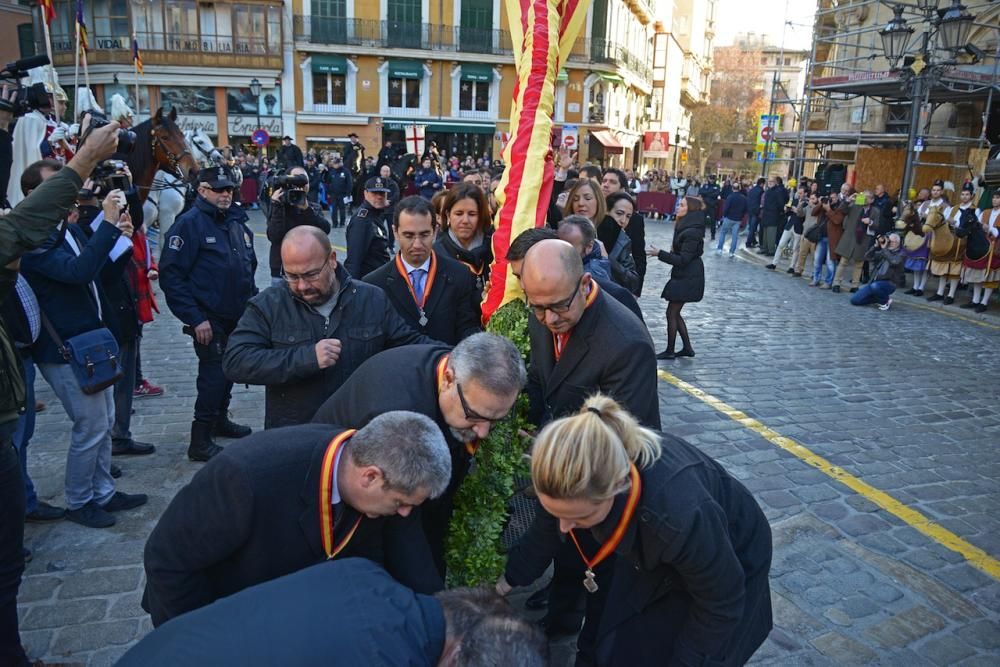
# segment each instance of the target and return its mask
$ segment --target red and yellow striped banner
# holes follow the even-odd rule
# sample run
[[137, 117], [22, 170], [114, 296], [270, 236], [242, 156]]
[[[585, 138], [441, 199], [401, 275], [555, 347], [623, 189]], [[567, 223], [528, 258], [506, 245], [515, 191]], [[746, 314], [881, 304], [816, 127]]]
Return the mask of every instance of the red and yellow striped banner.
[[516, 75], [510, 119], [510, 138], [501, 154], [507, 167], [496, 193], [499, 206], [492, 242], [494, 258], [489, 289], [482, 306], [484, 323], [503, 304], [521, 296], [520, 285], [510, 273], [505, 257], [512, 239], [526, 229], [544, 225], [552, 190], [554, 167], [551, 148], [551, 137], [556, 78], [585, 22], [590, 0], [504, 0], [514, 49]]

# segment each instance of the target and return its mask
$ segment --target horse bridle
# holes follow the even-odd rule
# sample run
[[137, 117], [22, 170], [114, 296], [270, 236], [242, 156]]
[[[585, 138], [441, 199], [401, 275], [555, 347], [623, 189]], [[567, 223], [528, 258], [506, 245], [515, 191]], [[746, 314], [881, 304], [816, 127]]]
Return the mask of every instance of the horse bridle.
[[[195, 140], [192, 134], [192, 140], [187, 143], [197, 149], [200, 154], [205, 158], [206, 162], [218, 162], [217, 158], [213, 158], [212, 152], [207, 151], [199, 144]], [[218, 153], [218, 149], [213, 148], [213, 152]]]
[[183, 181], [184, 177], [178, 166], [181, 159], [185, 156], [193, 157], [191, 153], [187, 148], [179, 154], [172, 152], [160, 138], [154, 130], [152, 133], [152, 138], [151, 147], [154, 153], [158, 147], [163, 151], [169, 162], [174, 175]]

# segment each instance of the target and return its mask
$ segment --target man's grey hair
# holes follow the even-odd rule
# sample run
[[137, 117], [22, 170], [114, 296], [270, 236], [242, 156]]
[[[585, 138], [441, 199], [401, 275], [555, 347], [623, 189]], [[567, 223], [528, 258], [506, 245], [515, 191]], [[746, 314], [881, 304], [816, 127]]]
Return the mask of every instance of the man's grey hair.
[[491, 589], [479, 587], [451, 589], [435, 593], [434, 597], [440, 602], [446, 623], [446, 636], [456, 641], [460, 647], [454, 665], [464, 667], [494, 667], [498, 665], [516, 665], [520, 667], [543, 667], [549, 664], [549, 649], [547, 640], [538, 628], [517, 617], [507, 601]]
[[580, 230], [584, 240], [584, 248], [588, 247], [597, 239], [597, 233], [593, 222], [584, 216], [575, 214], [563, 218], [558, 224], [560, 229], [566, 226], [574, 226]]
[[358, 467], [375, 466], [381, 470], [388, 486], [408, 495], [426, 489], [432, 499], [440, 496], [447, 488], [451, 475], [451, 456], [443, 435], [437, 424], [427, 416], [409, 411], [391, 411], [378, 416], [354, 434], [348, 442], [348, 449], [353, 463]]
[[494, 395], [504, 397], [520, 392], [527, 382], [527, 375], [523, 359], [515, 346], [507, 339], [498, 335], [487, 333], [478, 333], [461, 340], [449, 355], [449, 365], [452, 369], [458, 382], [467, 383], [474, 382], [480, 387]]

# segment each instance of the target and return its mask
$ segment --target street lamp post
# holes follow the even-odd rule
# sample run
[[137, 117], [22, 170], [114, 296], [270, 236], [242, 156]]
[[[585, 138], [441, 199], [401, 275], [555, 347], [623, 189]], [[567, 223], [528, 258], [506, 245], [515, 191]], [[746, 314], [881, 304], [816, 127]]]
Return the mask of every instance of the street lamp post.
[[910, 119], [900, 195], [900, 200], [908, 199], [916, 159], [915, 144], [920, 132], [921, 113], [925, 98], [929, 99], [930, 92], [944, 67], [956, 64], [956, 60], [932, 62], [936, 48], [954, 53], [966, 48], [975, 17], [967, 12], [960, 0], [952, 0], [949, 8], [937, 9], [937, 0], [917, 0], [916, 6], [897, 5], [894, 9], [894, 17], [879, 32], [884, 53], [892, 69], [896, 69], [908, 51], [914, 31], [903, 16], [904, 10], [915, 9], [922, 17], [922, 24], [929, 27], [921, 35], [920, 49], [912, 65], [905, 67], [911, 100]]
[[[262, 90], [262, 86], [259, 80], [255, 77], [250, 82], [249, 87], [252, 94], [255, 98], [256, 118], [257, 119], [256, 126], [257, 130], [261, 129], [260, 101], [260, 97]], [[262, 146], [263, 155], [266, 157], [267, 152], [266, 145]]]
[[674, 144], [673, 165], [672, 169], [673, 173], [672, 176], [676, 178], [678, 157], [680, 149], [680, 141], [681, 139], [679, 130], [676, 130], [674, 137]]

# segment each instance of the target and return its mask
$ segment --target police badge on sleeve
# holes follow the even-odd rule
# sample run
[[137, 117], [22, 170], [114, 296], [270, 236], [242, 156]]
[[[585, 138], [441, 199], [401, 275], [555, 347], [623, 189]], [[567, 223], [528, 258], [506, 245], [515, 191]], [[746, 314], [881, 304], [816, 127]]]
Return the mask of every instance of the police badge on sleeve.
[[176, 236], [171, 236], [168, 242], [168, 248], [172, 250], [179, 251], [181, 250], [184, 244], [184, 240], [182, 237], [174, 235]]

